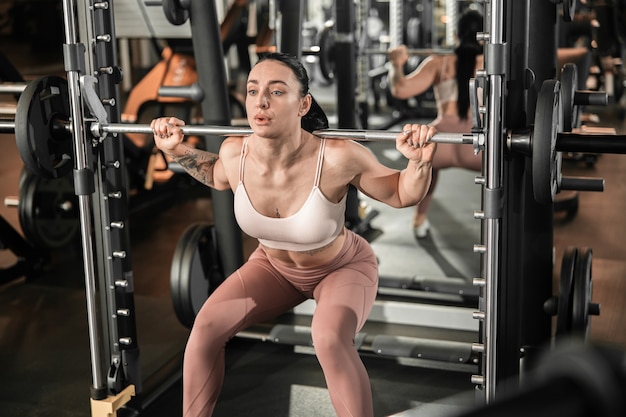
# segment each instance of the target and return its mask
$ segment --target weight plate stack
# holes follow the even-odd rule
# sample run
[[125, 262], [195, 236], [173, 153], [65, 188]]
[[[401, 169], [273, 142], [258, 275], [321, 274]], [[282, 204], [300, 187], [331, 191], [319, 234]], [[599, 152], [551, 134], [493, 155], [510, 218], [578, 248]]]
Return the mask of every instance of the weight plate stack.
[[80, 228], [78, 209], [78, 199], [74, 191], [72, 176], [68, 175], [53, 179], [42, 177], [24, 170], [20, 177], [18, 211], [19, 221], [25, 238], [34, 245], [41, 248], [56, 249], [69, 245], [72, 241], [76, 241]]
[[70, 108], [68, 86], [67, 81], [61, 77], [51, 76], [45, 76], [30, 82], [23, 91], [18, 101], [15, 120], [15, 137], [19, 153], [25, 165], [30, 172], [46, 178], [60, 178], [66, 176], [73, 168], [73, 143], [72, 138], [62, 122], [67, 122], [70, 118]]

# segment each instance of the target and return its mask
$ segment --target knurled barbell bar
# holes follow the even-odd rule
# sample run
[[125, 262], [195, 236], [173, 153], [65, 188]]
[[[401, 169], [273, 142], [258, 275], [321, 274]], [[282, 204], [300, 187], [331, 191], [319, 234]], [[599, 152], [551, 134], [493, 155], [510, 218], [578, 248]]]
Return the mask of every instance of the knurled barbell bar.
[[[560, 84], [557, 80], [547, 80], [542, 87], [538, 99], [534, 127], [528, 132], [510, 133], [508, 143], [508, 150], [525, 153], [533, 158], [533, 181], [535, 197], [540, 203], [551, 203], [556, 193], [562, 189], [576, 189], [590, 191], [603, 191], [603, 180], [582, 178], [570, 180], [561, 177], [559, 151], [578, 151], [581, 147], [601, 153], [626, 153], [626, 143], [621, 135], [593, 135], [593, 141], [584, 141], [585, 134], [571, 134], [559, 133], [562, 108]], [[66, 81], [59, 77], [43, 77], [30, 83], [20, 96], [14, 124], [6, 121], [0, 125], [0, 129], [14, 130], [19, 151], [28, 169], [45, 177], [56, 178], [66, 175], [73, 168], [72, 157], [73, 150], [69, 122], [69, 99]], [[326, 129], [315, 131], [317, 135], [328, 138], [362, 141], [394, 141], [399, 132], [364, 130]], [[153, 134], [149, 125], [118, 123], [107, 123], [97, 118], [91, 122], [89, 130], [94, 137], [102, 140], [109, 134], [139, 133]], [[212, 126], [191, 125], [183, 127], [184, 134], [201, 136], [208, 135], [224, 136], [248, 135], [252, 133], [252, 129], [227, 126]], [[484, 132], [464, 133], [437, 133], [431, 140], [438, 143], [472, 144], [477, 151], [484, 147]], [[83, 97], [94, 115], [104, 113], [102, 103], [93, 92], [84, 91]], [[84, 87], [88, 88], [89, 83], [84, 83]]]
[[[367, 142], [395, 142], [397, 135], [402, 132], [385, 130], [331, 129], [314, 130], [312, 133], [323, 138], [334, 139], [343, 139]], [[182, 132], [186, 135], [190, 135], [201, 136], [206, 135], [229, 136], [245, 136], [253, 134], [253, 130], [249, 128], [226, 126], [215, 126], [189, 125], [181, 127]], [[91, 126], [91, 131], [94, 136], [102, 137], [107, 133], [118, 134], [129, 133], [152, 134], [153, 132], [149, 125], [131, 124], [123, 123], [101, 124], [95, 121]], [[465, 144], [472, 144], [480, 138], [484, 139], [482, 134], [469, 134], [447, 133], [438, 132], [429, 140], [436, 143]], [[478, 143], [483, 143], [481, 139]]]

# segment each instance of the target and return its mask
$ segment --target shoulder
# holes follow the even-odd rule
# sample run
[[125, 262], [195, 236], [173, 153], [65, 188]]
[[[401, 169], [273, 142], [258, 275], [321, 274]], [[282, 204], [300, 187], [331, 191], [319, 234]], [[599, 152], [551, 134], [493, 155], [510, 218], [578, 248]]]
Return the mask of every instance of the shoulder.
[[431, 66], [439, 67], [439, 68], [445, 65], [449, 65], [451, 63], [456, 61], [456, 54], [435, 54], [427, 57], [423, 62], [429, 62]]
[[225, 158], [237, 156], [241, 154], [242, 149], [245, 137], [234, 136], [228, 137], [222, 142], [219, 153], [221, 158]]
[[361, 143], [354, 140], [346, 139], [329, 139], [326, 140], [324, 160], [347, 168], [352, 166], [355, 167], [362, 161], [375, 157], [372, 151]]
[[420, 66], [424, 68], [436, 68], [442, 65], [443, 61], [442, 58], [444, 57], [440, 55], [429, 55], [420, 62]]
[[360, 151], [362, 149], [366, 149], [361, 143], [355, 140], [348, 139], [342, 138], [327, 138], [325, 146], [328, 151], [342, 155]]
[[425, 74], [429, 74], [433, 77], [437, 76], [441, 71], [444, 66], [445, 60], [445, 55], [429, 55], [420, 62], [418, 69], [421, 73]]

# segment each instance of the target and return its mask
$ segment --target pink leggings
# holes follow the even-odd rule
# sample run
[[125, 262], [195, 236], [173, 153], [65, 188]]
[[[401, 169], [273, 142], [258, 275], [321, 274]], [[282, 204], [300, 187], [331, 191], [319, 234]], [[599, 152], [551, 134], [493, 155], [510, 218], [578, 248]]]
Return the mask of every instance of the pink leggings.
[[245, 264], [222, 283], [208, 299], [198, 313], [185, 350], [183, 373], [183, 417], [211, 416], [223, 383], [225, 368], [225, 345], [237, 333], [253, 324], [270, 320], [293, 308], [308, 298], [314, 298], [317, 305], [312, 321], [311, 330], [315, 352], [324, 373], [333, 406], [339, 417], [373, 417], [373, 409], [371, 389], [368, 375], [354, 344], [354, 338], [364, 324], [372, 308], [377, 292], [378, 274], [376, 257], [367, 240], [346, 229], [346, 239], [340, 254], [328, 264], [313, 268], [288, 268], [269, 259], [262, 247], [256, 249]]

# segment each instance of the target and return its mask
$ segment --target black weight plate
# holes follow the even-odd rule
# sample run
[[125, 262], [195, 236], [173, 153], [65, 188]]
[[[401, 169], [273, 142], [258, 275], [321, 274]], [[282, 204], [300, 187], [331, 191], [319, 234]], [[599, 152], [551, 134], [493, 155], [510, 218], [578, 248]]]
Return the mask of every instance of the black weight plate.
[[44, 178], [24, 170], [20, 179], [18, 210], [19, 221], [25, 238], [37, 247], [53, 249], [64, 247], [76, 240], [80, 227], [78, 211], [78, 199], [75, 193], [72, 179], [70, 175], [54, 179]]
[[535, 200], [541, 204], [551, 204], [559, 189], [561, 164], [561, 155], [556, 150], [556, 144], [557, 134], [562, 125], [560, 101], [560, 83], [555, 80], [547, 80], [543, 83], [537, 99], [533, 132], [531, 140], [532, 152], [532, 170], [533, 192]]
[[578, 107], [574, 102], [575, 95], [578, 83], [577, 68], [575, 64], [571, 63], [568, 63], [563, 66], [561, 73], [561, 87], [562, 99], [563, 121], [563, 132], [571, 132], [574, 128], [578, 127], [579, 115], [579, 111]]
[[572, 310], [572, 329], [574, 333], [587, 338], [590, 328], [590, 315], [589, 308], [592, 302], [592, 252], [591, 248], [585, 248], [579, 250], [579, 256], [576, 264], [574, 282]]
[[559, 286], [559, 291], [557, 311], [556, 336], [566, 336], [571, 333], [572, 325], [572, 313], [571, 308], [573, 301], [573, 287], [575, 270], [578, 254], [578, 249], [574, 247], [566, 247], [562, 259]]
[[327, 82], [332, 83], [334, 79], [335, 63], [335, 47], [334, 29], [332, 25], [328, 24], [321, 31], [319, 39], [319, 45], [320, 49], [319, 54], [319, 60], [320, 70], [323, 77]]
[[162, 0], [163, 11], [168, 21], [174, 25], [182, 25], [187, 21], [189, 17], [189, 13], [187, 9], [183, 8], [179, 0]]
[[213, 225], [197, 223], [190, 226], [185, 230], [176, 247], [173, 258], [171, 269], [171, 280], [170, 284], [174, 309], [180, 322], [187, 327], [191, 328], [198, 312], [210, 294], [223, 281], [223, 274], [217, 249], [215, 229]]
[[73, 143], [71, 135], [63, 129], [59, 129], [57, 122], [70, 120], [70, 108], [67, 81], [60, 77], [50, 76], [30, 81], [18, 99], [15, 121], [15, 138], [20, 155], [26, 167], [33, 173], [48, 178], [59, 178], [68, 174], [73, 169]]

